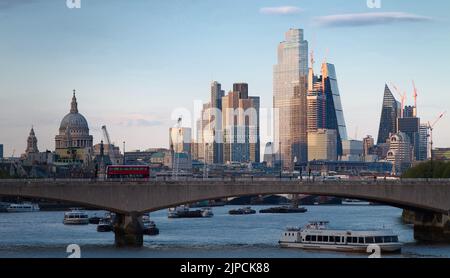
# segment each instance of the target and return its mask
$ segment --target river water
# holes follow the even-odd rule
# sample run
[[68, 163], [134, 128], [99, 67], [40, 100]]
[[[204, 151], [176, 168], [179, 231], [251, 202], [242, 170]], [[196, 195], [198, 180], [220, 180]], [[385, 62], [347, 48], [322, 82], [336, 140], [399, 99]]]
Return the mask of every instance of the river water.
[[[155, 221], [160, 231], [159, 236], [145, 236], [143, 248], [114, 248], [114, 233], [97, 233], [95, 225], [75, 226], [67, 226], [62, 224], [64, 212], [6, 213], [0, 213], [0, 257], [50, 258], [67, 257], [66, 248], [69, 244], [78, 244], [81, 249], [81, 257], [109, 258], [113, 257], [136, 258], [207, 258], [225, 257], [230, 258], [323, 258], [346, 257], [364, 257], [368, 255], [317, 251], [306, 251], [298, 249], [284, 249], [278, 247], [278, 241], [281, 233], [287, 226], [302, 226], [310, 220], [329, 220], [331, 228], [348, 229], [390, 229], [399, 235], [399, 239], [405, 244], [401, 254], [387, 256], [392, 257], [450, 257], [450, 245], [438, 244], [419, 244], [414, 241], [412, 226], [403, 224], [401, 220], [402, 210], [386, 206], [307, 206], [308, 212], [301, 214], [277, 214], [229, 215], [227, 211], [238, 206], [213, 207], [214, 217], [210, 218], [184, 219], [168, 219], [166, 210], [151, 213], [151, 219]], [[96, 215], [103, 216], [103, 211], [88, 211], [90, 216]], [[258, 210], [268, 206], [252, 206]]]

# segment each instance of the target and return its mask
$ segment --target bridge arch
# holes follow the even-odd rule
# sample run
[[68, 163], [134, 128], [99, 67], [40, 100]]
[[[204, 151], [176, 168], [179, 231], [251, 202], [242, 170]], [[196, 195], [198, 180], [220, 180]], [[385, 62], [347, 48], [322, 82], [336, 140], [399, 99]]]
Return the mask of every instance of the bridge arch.
[[379, 182], [339, 182], [313, 183], [294, 181], [265, 180], [247, 181], [205, 181], [201, 180], [179, 181], [118, 182], [96, 182], [81, 180], [76, 181], [66, 180], [55, 181], [37, 180], [24, 182], [19, 180], [9, 181], [0, 181], [0, 196], [18, 196], [68, 202], [94, 208], [103, 209], [122, 214], [150, 212], [192, 202], [222, 198], [257, 195], [288, 194], [305, 194], [323, 196], [332, 196], [365, 200], [402, 208], [448, 214], [450, 207], [450, 181], [436, 181], [425, 184], [421, 181], [407, 181], [397, 182], [393, 181]]

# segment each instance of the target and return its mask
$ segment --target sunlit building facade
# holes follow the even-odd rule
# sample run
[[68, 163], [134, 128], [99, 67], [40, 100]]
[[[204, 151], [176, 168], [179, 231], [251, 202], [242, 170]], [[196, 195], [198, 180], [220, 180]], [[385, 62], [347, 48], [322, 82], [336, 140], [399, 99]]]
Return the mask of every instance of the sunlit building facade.
[[274, 147], [282, 164], [282, 169], [293, 170], [294, 166], [294, 158], [298, 161], [307, 161], [306, 146], [307, 139], [306, 130], [306, 117], [300, 120], [300, 117], [306, 113], [305, 108], [305, 102], [300, 99], [306, 92], [306, 87], [308, 71], [308, 43], [304, 38], [304, 33], [302, 29], [290, 29], [285, 35], [285, 41], [281, 42], [278, 47], [278, 62], [273, 68], [273, 103], [275, 111], [274, 124]]

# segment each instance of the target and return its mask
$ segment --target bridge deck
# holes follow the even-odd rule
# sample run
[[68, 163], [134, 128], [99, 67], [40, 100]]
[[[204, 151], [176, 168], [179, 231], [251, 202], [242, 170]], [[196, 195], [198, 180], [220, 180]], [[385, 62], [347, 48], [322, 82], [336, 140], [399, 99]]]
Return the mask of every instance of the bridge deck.
[[157, 210], [181, 204], [204, 200], [248, 195], [287, 194], [304, 194], [334, 196], [367, 200], [410, 209], [423, 210], [448, 214], [450, 207], [450, 180], [446, 179], [432, 180], [411, 179], [405, 180], [346, 180], [334, 181], [302, 180], [282, 178], [208, 179], [186, 179], [179, 176], [178, 180], [160, 180], [151, 179], [147, 181], [140, 180], [102, 181], [79, 179], [48, 179], [26, 180], [0, 180], [0, 195], [7, 196], [17, 196], [65, 201], [87, 206], [128, 214], [132, 212], [143, 212]]

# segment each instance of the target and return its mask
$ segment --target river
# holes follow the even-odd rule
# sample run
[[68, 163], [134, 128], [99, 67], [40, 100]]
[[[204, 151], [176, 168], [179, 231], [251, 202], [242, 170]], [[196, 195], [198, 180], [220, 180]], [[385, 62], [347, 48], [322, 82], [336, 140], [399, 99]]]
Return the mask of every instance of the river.
[[[220, 257], [233, 258], [323, 258], [346, 257], [365, 257], [365, 254], [307, 251], [296, 249], [283, 249], [278, 247], [278, 242], [281, 232], [288, 226], [302, 226], [310, 220], [329, 220], [332, 228], [347, 229], [390, 229], [399, 235], [399, 240], [405, 244], [401, 254], [389, 255], [387, 257], [450, 257], [450, 245], [440, 244], [422, 244], [414, 242], [412, 226], [403, 224], [401, 220], [402, 210], [386, 206], [306, 206], [308, 212], [301, 214], [277, 214], [229, 215], [227, 211], [238, 206], [213, 207], [214, 217], [210, 218], [184, 219], [168, 219], [166, 210], [151, 213], [151, 219], [155, 221], [160, 231], [159, 236], [145, 236], [143, 248], [114, 248], [114, 233], [97, 233], [95, 225], [75, 226], [67, 226], [62, 224], [64, 212], [4, 213], [0, 213], [0, 257], [15, 258], [52, 258], [67, 257], [66, 248], [69, 244], [79, 244], [82, 257], [103, 258], [214, 258]], [[91, 217], [95, 214], [102, 216], [104, 211], [87, 211]], [[252, 206], [258, 210], [268, 206]]]

